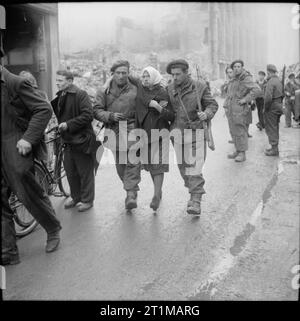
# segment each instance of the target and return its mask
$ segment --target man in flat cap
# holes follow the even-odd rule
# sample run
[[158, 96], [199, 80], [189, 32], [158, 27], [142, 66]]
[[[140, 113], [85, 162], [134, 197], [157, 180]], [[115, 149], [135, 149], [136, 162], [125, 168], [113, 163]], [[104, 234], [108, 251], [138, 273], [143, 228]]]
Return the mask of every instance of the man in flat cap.
[[[205, 143], [203, 130], [205, 126], [204, 122], [213, 118], [218, 108], [218, 104], [212, 96], [206, 82], [203, 80], [196, 81], [191, 78], [188, 71], [189, 65], [184, 59], [179, 59], [169, 63], [166, 68], [168, 73], [172, 75], [173, 81], [167, 87], [170, 100], [176, 115], [174, 122], [171, 125], [171, 130], [175, 129], [179, 130], [182, 134], [180, 141], [172, 140], [175, 150], [179, 171], [190, 194], [190, 199], [187, 204], [187, 214], [201, 215], [201, 203], [202, 195], [205, 193], [204, 186], [205, 181], [202, 174], [202, 168], [205, 158]], [[187, 157], [189, 153], [196, 154], [196, 161], [191, 163]], [[196, 142], [196, 131], [201, 133], [200, 142], [198, 136]], [[188, 154], [185, 151], [186, 146], [190, 150]], [[185, 130], [189, 128], [189, 133]]]
[[[118, 175], [122, 182], [127, 194], [125, 201], [125, 208], [129, 210], [137, 207], [137, 192], [139, 188], [141, 164], [134, 164], [130, 162], [129, 151], [130, 147], [136, 142], [128, 141], [128, 135], [131, 130], [135, 128], [135, 111], [136, 105], [137, 87], [129, 81], [129, 62], [125, 60], [119, 60], [111, 66], [112, 79], [108, 81], [106, 88], [101, 88], [97, 93], [94, 108], [94, 118], [105, 123], [106, 129], [112, 130], [115, 134], [116, 138], [116, 142], [115, 146], [105, 145], [112, 150], [115, 160], [116, 168]], [[124, 125], [127, 126], [124, 130]]]
[[228, 109], [228, 119], [231, 125], [232, 131], [232, 135], [235, 147], [234, 153], [228, 155], [228, 159], [233, 159], [237, 162], [242, 162], [246, 160], [246, 152], [248, 148], [248, 136], [249, 114], [251, 111], [251, 102], [257, 98], [261, 91], [258, 85], [254, 82], [250, 73], [244, 69], [244, 62], [241, 60], [235, 60], [231, 65], [234, 75], [230, 81], [229, 80], [227, 95], [223, 106]]
[[283, 87], [281, 82], [277, 74], [277, 70], [276, 66], [272, 64], [267, 64], [267, 82], [264, 97], [264, 113], [266, 134], [267, 134], [271, 147], [265, 151], [265, 155], [270, 156], [279, 156], [278, 144], [279, 142], [279, 126], [280, 118], [283, 112], [282, 106], [283, 94]]
[[295, 75], [294, 73], [290, 73], [288, 77], [288, 81], [285, 86], [284, 88], [285, 100], [285, 120], [286, 126], [284, 127], [288, 128], [291, 127], [292, 122], [291, 119], [291, 115], [293, 114], [295, 120], [295, 92], [298, 88], [298, 87], [295, 81]]

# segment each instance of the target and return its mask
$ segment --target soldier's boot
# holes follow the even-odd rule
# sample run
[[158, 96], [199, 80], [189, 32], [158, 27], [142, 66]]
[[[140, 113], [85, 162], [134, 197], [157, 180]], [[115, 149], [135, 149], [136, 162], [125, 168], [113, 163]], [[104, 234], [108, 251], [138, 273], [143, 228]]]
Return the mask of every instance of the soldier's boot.
[[226, 156], [230, 159], [234, 159], [238, 156], [239, 152], [237, 151], [236, 151], [233, 153]]
[[240, 151], [238, 155], [235, 159], [235, 161], [238, 162], [244, 162], [246, 159], [246, 155], [244, 151], [241, 152]]
[[133, 191], [127, 191], [127, 196], [125, 200], [125, 208], [130, 210], [136, 208], [137, 208], [137, 192]]
[[187, 208], [191, 206], [192, 206], [193, 202], [193, 198], [191, 193], [190, 196], [190, 198], [187, 203]]
[[278, 147], [277, 145], [273, 145], [271, 149], [265, 151], [265, 155], [268, 156], [279, 156], [279, 152]]
[[191, 202], [187, 209], [187, 213], [189, 214], [196, 215], [200, 215], [201, 213], [201, 204], [202, 194], [196, 193], [198, 194], [191, 194]]

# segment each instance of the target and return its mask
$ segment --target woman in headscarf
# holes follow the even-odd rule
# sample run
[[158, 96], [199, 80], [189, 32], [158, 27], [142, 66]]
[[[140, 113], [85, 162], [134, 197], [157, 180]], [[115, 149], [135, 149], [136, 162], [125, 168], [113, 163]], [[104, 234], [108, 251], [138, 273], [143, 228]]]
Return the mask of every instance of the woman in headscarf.
[[148, 159], [144, 165], [144, 169], [150, 172], [154, 186], [154, 194], [150, 206], [153, 210], [157, 210], [161, 201], [162, 193], [162, 186], [164, 178], [164, 173], [169, 171], [168, 157], [169, 145], [166, 147], [167, 144], [163, 146], [163, 141], [170, 143], [169, 142], [169, 137], [163, 136], [164, 138], [155, 136], [151, 134], [151, 130], [154, 129], [160, 130], [165, 129], [169, 130], [170, 122], [173, 122], [175, 117], [171, 104], [169, 103], [167, 90], [162, 85], [163, 78], [157, 69], [149, 66], [142, 70], [140, 81], [131, 78], [129, 79], [135, 81], [138, 89], [137, 93], [136, 108], [136, 127], [144, 129], [147, 134], [148, 144], [143, 148], [148, 148]]

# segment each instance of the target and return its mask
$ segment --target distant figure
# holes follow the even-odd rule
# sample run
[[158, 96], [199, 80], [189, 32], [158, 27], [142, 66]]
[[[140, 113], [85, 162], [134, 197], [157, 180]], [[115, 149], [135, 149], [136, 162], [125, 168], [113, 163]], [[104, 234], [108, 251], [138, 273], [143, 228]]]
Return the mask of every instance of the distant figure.
[[265, 128], [264, 115], [263, 116], [264, 98], [264, 93], [267, 81], [265, 78], [266, 74], [264, 71], [259, 71], [258, 74], [258, 79], [256, 82], [259, 86], [261, 90], [261, 91], [260, 95], [256, 98], [256, 104], [258, 116], [259, 121], [258, 122], [256, 125], [259, 130], [261, 130]]
[[[224, 98], [226, 98], [228, 91], [228, 89], [229, 81], [234, 77], [233, 70], [230, 66], [227, 66], [225, 70], [226, 76], [227, 79], [226, 79], [224, 83], [221, 87], [221, 91], [223, 99]], [[230, 134], [232, 139], [227, 142], [232, 144], [234, 143], [233, 138], [232, 130], [233, 130], [231, 127], [231, 123], [229, 120], [229, 109], [224, 105], [225, 114], [227, 118], [229, 127]]]
[[281, 82], [277, 74], [276, 66], [272, 64], [267, 64], [267, 74], [268, 74], [266, 87], [264, 97], [264, 109], [265, 125], [266, 133], [268, 137], [271, 148], [265, 150], [265, 156], [279, 156], [278, 143], [279, 145], [279, 126], [280, 118], [283, 113], [282, 107], [283, 93], [283, 87]]
[[292, 122], [291, 120], [291, 116], [292, 114], [295, 121], [295, 92], [298, 88], [298, 87], [295, 81], [295, 75], [296, 74], [292, 73], [288, 75], [288, 81], [284, 88], [285, 100], [285, 118], [286, 126], [284, 127], [288, 128], [291, 127]]

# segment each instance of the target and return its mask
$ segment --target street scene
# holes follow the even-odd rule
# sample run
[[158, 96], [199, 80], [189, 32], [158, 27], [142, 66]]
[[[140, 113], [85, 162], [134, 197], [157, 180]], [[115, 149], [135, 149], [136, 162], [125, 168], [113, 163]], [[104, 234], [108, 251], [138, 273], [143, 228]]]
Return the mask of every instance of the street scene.
[[[142, 301], [299, 301], [299, 266], [300, 150], [299, 145], [300, 113], [299, 4], [261, 4], [257, 7], [250, 3], [129, 3], [106, 3], [8, 4], [1, 7], [1, 84], [2, 206], [1, 225], [2, 229], [1, 288], [3, 301], [37, 300]], [[163, 138], [155, 140], [153, 130], [165, 131], [166, 145]], [[142, 130], [147, 139], [140, 136], [129, 139], [136, 129]], [[100, 24], [91, 12], [101, 12], [103, 19]], [[275, 30], [282, 41], [281, 45], [271, 37]], [[69, 27], [77, 14], [79, 26]], [[167, 148], [170, 152], [166, 161], [161, 153]], [[178, 140], [171, 135], [176, 130], [180, 134]], [[153, 155], [157, 155], [158, 163], [153, 161]], [[90, 17], [87, 25], [83, 17]], [[147, 150], [146, 160], [141, 156]]]

